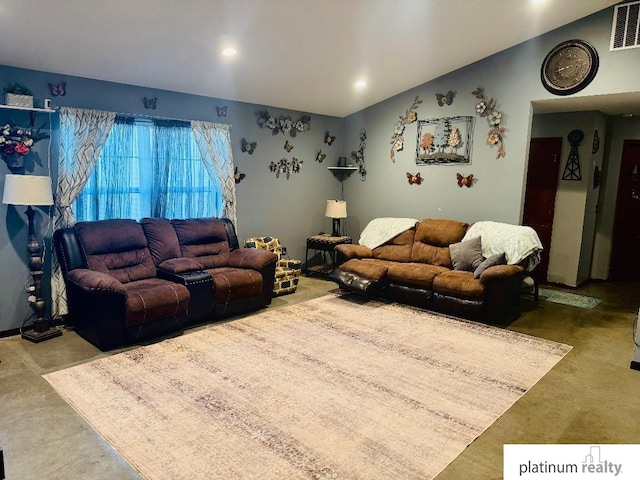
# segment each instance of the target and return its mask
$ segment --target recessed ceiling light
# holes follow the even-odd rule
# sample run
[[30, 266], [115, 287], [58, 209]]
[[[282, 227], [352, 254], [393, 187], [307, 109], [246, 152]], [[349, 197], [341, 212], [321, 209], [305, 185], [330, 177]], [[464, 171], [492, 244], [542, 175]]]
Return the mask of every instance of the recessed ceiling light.
[[356, 80], [355, 87], [358, 88], [364, 88], [367, 84], [367, 82], [365, 80], [361, 79], [357, 81]]
[[228, 47], [222, 50], [222, 54], [226, 56], [232, 56], [236, 55], [237, 51], [235, 48], [231, 47]]

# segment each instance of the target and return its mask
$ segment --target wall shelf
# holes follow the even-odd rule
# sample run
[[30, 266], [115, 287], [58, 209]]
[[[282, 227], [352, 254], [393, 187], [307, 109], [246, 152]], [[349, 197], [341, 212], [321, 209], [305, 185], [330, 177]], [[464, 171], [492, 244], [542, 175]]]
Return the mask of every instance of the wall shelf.
[[327, 167], [337, 179], [342, 182], [347, 178], [354, 172], [359, 170], [359, 168], [354, 166], [348, 166], [346, 167]]
[[1, 105], [0, 103], [0, 109], [14, 110], [18, 110], [34, 112], [54, 113], [57, 111], [53, 109], [49, 109], [34, 107], [24, 107], [9, 105]]

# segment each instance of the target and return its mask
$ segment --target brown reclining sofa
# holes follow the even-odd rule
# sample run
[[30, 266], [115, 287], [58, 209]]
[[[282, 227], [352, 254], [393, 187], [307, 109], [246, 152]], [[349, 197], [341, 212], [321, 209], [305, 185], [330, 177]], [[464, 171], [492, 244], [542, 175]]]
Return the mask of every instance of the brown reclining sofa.
[[174, 220], [145, 218], [140, 221], [121, 219], [81, 222], [71, 227], [58, 230], [53, 234], [53, 241], [65, 281], [68, 309], [67, 325], [74, 327], [77, 333], [103, 351], [164, 335], [181, 332], [184, 327], [252, 311], [271, 303], [277, 256], [271, 252], [249, 248], [240, 248], [233, 224], [227, 219], [208, 218], [204, 219]]
[[[491, 265], [481, 255], [472, 269], [458, 264], [455, 269], [450, 247], [455, 244], [459, 246], [469, 227], [467, 223], [443, 219], [425, 219], [380, 246], [372, 249], [363, 245], [340, 245], [336, 247], [336, 267], [329, 277], [338, 284], [341, 289], [370, 296], [380, 296], [396, 301], [456, 316], [493, 323], [505, 323], [518, 315], [518, 308], [525, 271], [523, 264], [513, 265], [501, 264]], [[486, 269], [476, 276], [476, 268], [483, 262]], [[505, 263], [504, 258], [493, 263]], [[479, 245], [482, 239], [478, 237], [475, 241]]]

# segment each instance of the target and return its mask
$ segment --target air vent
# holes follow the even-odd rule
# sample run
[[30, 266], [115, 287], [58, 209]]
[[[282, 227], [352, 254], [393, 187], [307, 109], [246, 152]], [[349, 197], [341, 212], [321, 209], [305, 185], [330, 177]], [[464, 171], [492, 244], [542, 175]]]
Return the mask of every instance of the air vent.
[[640, 24], [639, 19], [640, 5], [640, 1], [637, 1], [615, 6], [610, 48], [610, 51], [640, 47]]

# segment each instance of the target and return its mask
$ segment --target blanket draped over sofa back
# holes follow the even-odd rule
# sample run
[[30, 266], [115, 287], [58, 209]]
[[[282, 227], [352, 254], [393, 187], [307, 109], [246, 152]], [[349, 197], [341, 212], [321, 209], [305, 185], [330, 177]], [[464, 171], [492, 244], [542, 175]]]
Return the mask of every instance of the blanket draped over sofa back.
[[473, 224], [468, 230], [464, 239], [467, 240], [471, 238], [480, 236], [482, 239], [482, 252], [483, 256], [488, 257], [491, 255], [504, 252], [508, 264], [518, 264], [526, 259], [528, 261], [527, 270], [531, 271], [537, 266], [541, 259], [541, 255], [543, 248], [542, 244], [537, 234], [533, 228], [526, 226], [508, 224], [490, 221], [481, 221]]

